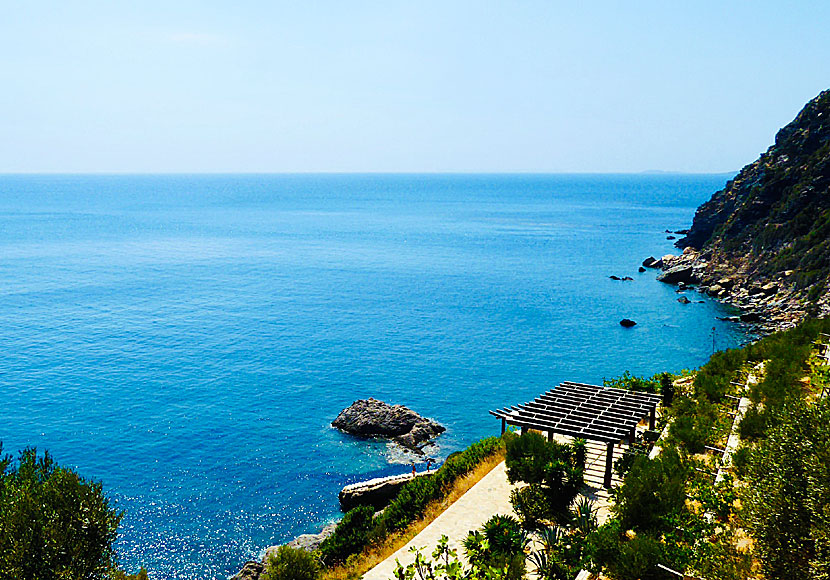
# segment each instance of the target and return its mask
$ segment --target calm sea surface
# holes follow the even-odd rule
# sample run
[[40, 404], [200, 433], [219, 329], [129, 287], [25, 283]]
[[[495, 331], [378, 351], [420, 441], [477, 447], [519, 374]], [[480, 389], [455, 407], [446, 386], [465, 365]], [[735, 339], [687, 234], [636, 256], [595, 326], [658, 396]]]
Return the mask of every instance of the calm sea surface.
[[[747, 340], [741, 328], [715, 319], [726, 310], [712, 301], [681, 305], [673, 289], [636, 270], [643, 258], [674, 251], [663, 230], [688, 227], [696, 207], [724, 184], [727, 176], [342, 175], [250, 176], [0, 176], [0, 438], [7, 452], [34, 445], [100, 482], [124, 516], [117, 548], [126, 569], [146, 566], [154, 579], [225, 579], [266, 547], [318, 529], [338, 515], [337, 490], [356, 480], [404, 471], [399, 454], [382, 443], [355, 440], [333, 430], [328, 423], [353, 400], [370, 396], [406, 405], [448, 426], [440, 440], [439, 458], [500, 429], [487, 410], [527, 400], [563, 380], [597, 383], [628, 370], [639, 376], [700, 366], [715, 347], [726, 348]], [[632, 330], [618, 326], [624, 316], [639, 322]], [[611, 275], [635, 277], [633, 282], [612, 282]]]

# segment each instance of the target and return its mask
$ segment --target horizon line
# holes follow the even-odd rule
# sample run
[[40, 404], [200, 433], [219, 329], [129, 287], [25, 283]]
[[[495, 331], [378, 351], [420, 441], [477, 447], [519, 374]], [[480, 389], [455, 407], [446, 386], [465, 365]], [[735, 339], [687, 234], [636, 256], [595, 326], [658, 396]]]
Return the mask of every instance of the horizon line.
[[307, 176], [318, 175], [322, 176], [353, 175], [468, 175], [601, 175], [722, 175], [737, 174], [740, 170], [714, 171], [684, 171], [662, 170], [645, 170], [641, 171], [154, 171], [0, 171], [0, 176], [112, 176], [157, 176], [214, 175], [218, 176], [247, 175], [282, 175]]

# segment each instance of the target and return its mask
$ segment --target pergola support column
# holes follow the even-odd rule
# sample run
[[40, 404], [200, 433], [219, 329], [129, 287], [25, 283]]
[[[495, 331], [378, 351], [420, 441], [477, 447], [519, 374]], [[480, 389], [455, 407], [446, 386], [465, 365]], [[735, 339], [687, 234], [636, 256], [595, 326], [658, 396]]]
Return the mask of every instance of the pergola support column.
[[632, 427], [629, 433], [629, 438], [628, 436], [629, 444], [630, 445], [634, 445], [636, 436], [636, 427]]
[[501, 433], [503, 436], [506, 431], [506, 420], [507, 419], [503, 418], [501, 420]]
[[649, 428], [650, 430], [654, 430], [655, 428], [656, 414], [656, 405], [655, 405], [650, 408], [649, 424]]
[[604, 487], [610, 489], [612, 481], [613, 454], [614, 448], [614, 443], [610, 441], [607, 445], [606, 465], [604, 479]]

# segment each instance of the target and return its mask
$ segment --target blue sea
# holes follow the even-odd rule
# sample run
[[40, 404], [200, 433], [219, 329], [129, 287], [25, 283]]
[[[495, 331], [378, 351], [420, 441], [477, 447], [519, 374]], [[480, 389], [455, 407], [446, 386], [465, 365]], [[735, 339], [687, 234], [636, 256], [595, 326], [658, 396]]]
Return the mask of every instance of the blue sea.
[[[0, 175], [0, 439], [8, 453], [33, 445], [103, 485], [113, 504], [124, 512], [117, 549], [122, 566], [133, 571], [143, 564], [154, 579], [225, 579], [268, 546], [317, 530], [338, 516], [337, 491], [359, 479], [408, 471], [407, 458], [382, 442], [356, 440], [331, 429], [330, 421], [355, 399], [371, 397], [405, 405], [448, 426], [433, 454], [440, 458], [500, 429], [488, 410], [530, 399], [564, 380], [597, 383], [628, 370], [637, 376], [697, 367], [717, 350], [747, 341], [745, 328], [718, 320], [728, 309], [693, 292], [689, 306], [678, 303], [674, 288], [655, 281], [656, 272], [637, 273], [642, 259], [676, 251], [664, 230], [688, 227], [696, 207], [726, 182], [727, 175], [283, 175], [39, 176]], [[624, 316], [638, 322], [631, 330], [618, 325]], [[610, 275], [634, 277], [630, 282], [612, 281]]]

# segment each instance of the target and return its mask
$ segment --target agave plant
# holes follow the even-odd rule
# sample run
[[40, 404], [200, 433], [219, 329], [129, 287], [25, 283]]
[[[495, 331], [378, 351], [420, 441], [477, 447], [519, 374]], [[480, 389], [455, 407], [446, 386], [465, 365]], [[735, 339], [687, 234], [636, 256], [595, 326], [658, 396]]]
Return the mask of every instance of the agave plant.
[[596, 513], [596, 509], [592, 501], [583, 496], [579, 496], [573, 503], [570, 511], [574, 526], [582, 535], [587, 535], [598, 527], [598, 523]]

